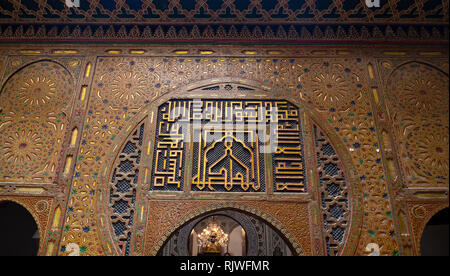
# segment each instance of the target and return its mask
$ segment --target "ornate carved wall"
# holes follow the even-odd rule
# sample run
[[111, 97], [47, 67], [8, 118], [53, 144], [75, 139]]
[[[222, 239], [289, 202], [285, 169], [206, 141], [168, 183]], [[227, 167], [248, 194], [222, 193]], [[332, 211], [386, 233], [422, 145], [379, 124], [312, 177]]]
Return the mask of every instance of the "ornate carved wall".
[[[62, 45], [38, 44], [34, 45], [1, 45], [0, 144], [0, 200], [23, 202], [36, 219], [42, 232], [40, 255], [155, 255], [175, 231], [190, 221], [210, 212], [232, 209], [261, 219], [273, 227], [293, 248], [293, 255], [369, 255], [377, 252], [381, 255], [418, 255], [422, 228], [432, 214], [448, 205], [448, 49], [440, 46], [344, 46], [296, 45], [272, 46], [217, 45]], [[201, 167], [192, 162], [210, 158], [208, 145], [194, 149], [195, 142], [164, 143], [164, 134], [176, 132], [177, 128], [165, 128], [171, 113], [166, 113], [170, 102], [191, 102], [196, 99], [213, 103], [235, 102], [246, 106], [250, 102], [266, 104], [277, 102], [289, 103], [284, 120], [276, 120], [279, 135], [295, 128], [291, 146], [280, 143], [279, 153], [253, 158], [260, 166], [253, 166], [254, 175], [243, 180], [244, 169], [235, 170], [243, 186], [203, 190], [195, 174]], [[285, 172], [293, 168], [296, 181], [288, 181]], [[245, 144], [249, 156], [253, 148]], [[231, 146], [225, 146], [225, 152], [231, 152]], [[247, 189], [245, 183], [254, 185]]]
[[0, 142], [2, 146], [2, 156], [0, 168], [0, 177], [2, 182], [51, 183], [57, 178], [64, 137], [68, 123], [73, 97], [73, 78], [69, 72], [56, 62], [43, 60], [29, 64], [22, 64], [22, 68], [13, 73], [4, 84], [1, 95], [2, 109], [1, 135]]

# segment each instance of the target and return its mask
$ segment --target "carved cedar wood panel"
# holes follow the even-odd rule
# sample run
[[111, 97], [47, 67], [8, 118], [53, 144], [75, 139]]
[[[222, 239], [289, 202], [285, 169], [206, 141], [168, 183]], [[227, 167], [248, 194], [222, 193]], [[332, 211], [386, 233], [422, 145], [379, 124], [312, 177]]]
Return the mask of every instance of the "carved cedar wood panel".
[[[67, 246], [73, 244], [79, 245], [81, 255], [129, 254], [155, 254], [166, 238], [182, 224], [208, 210], [210, 204], [219, 204], [213, 208], [247, 208], [271, 223], [306, 255], [321, 254], [337, 254], [366, 255], [366, 245], [374, 243], [379, 246], [381, 255], [398, 255], [402, 249], [397, 236], [396, 215], [391, 204], [390, 180], [385, 174], [383, 153], [378, 134], [373, 86], [378, 85], [378, 100], [386, 101], [391, 116], [395, 116], [392, 134], [402, 170], [412, 170], [417, 176], [408, 185], [431, 179], [441, 188], [448, 188], [448, 158], [440, 158], [442, 152], [448, 151], [448, 143], [432, 142], [433, 137], [448, 137], [448, 122], [443, 119], [448, 106], [440, 91], [448, 91], [448, 75], [425, 64], [408, 63], [393, 72], [391, 78], [381, 79], [377, 73], [384, 64], [374, 62], [375, 56], [390, 61], [384, 50], [363, 50], [338, 49], [349, 53], [339, 56], [337, 49], [316, 48], [309, 50], [286, 47], [284, 55], [274, 57], [267, 54], [267, 48], [255, 48], [255, 55], [244, 54], [245, 48], [229, 47], [233, 55], [191, 56], [174, 54], [180, 47], [157, 47], [165, 55], [127, 56], [113, 56], [105, 53], [106, 48], [92, 47], [87, 74], [87, 62], [80, 56], [88, 47], [78, 48], [73, 57], [62, 54], [57, 58], [53, 56], [13, 55], [11, 49], [0, 49], [5, 52], [0, 112], [2, 161], [1, 173], [10, 179], [1, 179], [0, 194], [18, 193], [14, 179], [23, 183], [50, 182], [57, 180], [58, 171], [64, 172], [65, 159], [64, 146], [56, 141], [69, 141], [72, 99], [76, 98], [75, 105], [82, 107], [77, 118], [81, 118], [70, 176], [74, 178], [61, 190], [45, 188], [47, 193], [63, 193], [61, 223], [53, 254], [68, 255]], [[302, 133], [304, 168], [324, 168], [321, 176], [316, 169], [304, 172], [306, 189], [297, 193], [277, 193], [272, 182], [274, 171], [273, 162], [267, 162], [266, 156], [260, 159], [263, 164], [265, 189], [234, 198], [235, 205], [223, 204], [230, 199], [226, 187], [218, 193], [207, 192], [204, 199], [190, 199], [185, 195], [204, 193], [193, 189], [185, 191], [195, 180], [195, 173], [181, 176], [185, 186], [178, 191], [152, 190], [151, 164], [154, 160], [156, 124], [158, 120], [158, 107], [176, 98], [194, 99], [197, 92], [210, 99], [275, 101], [286, 100], [299, 107], [299, 117]], [[236, 90], [224, 94], [214, 90], [199, 90], [213, 87], [213, 83], [232, 84]], [[404, 63], [418, 59], [412, 47], [405, 50]], [[164, 210], [160, 195], [165, 193], [174, 199], [163, 197], [176, 211]], [[434, 145], [433, 157], [420, 156], [426, 145]], [[59, 107], [62, 113], [46, 114], [43, 105]], [[430, 58], [444, 73], [448, 65], [439, 58]], [[282, 211], [287, 205], [297, 208], [291, 219]], [[411, 109], [419, 108], [432, 110], [426, 116]], [[183, 171], [192, 173], [192, 158], [187, 157], [188, 169]], [[440, 119], [440, 125], [425, 123], [435, 117]], [[20, 92], [32, 85], [36, 86], [31, 94]], [[372, 77], [367, 66], [370, 60], [376, 75]], [[395, 100], [393, 89], [403, 95], [400, 101]], [[425, 102], [420, 100], [424, 93], [434, 95]], [[351, 205], [340, 199], [347, 191]], [[28, 154], [18, 155], [29, 145], [33, 145]], [[417, 89], [416, 79], [429, 88]], [[408, 82], [399, 90], [397, 79]], [[335, 183], [324, 179], [325, 175], [335, 177]], [[122, 163], [122, 171], [111, 171], [115, 163], [119, 169]], [[332, 160], [332, 151], [336, 153], [340, 160]], [[330, 141], [333, 150], [328, 150], [325, 141]], [[319, 51], [328, 51], [329, 55], [321, 56]], [[298, 230], [300, 224], [305, 225], [306, 230]], [[251, 90], [237, 90], [238, 85]], [[342, 173], [334, 171], [331, 167], [342, 169]], [[30, 115], [24, 120], [20, 112]], [[33, 153], [42, 158], [30, 158]], [[251, 195], [259, 200], [252, 203]], [[46, 74], [47, 65], [53, 68]], [[18, 140], [21, 135], [29, 140]], [[413, 148], [416, 143], [425, 145]], [[122, 48], [123, 53], [131, 49]], [[411, 177], [405, 173], [403, 179]]]

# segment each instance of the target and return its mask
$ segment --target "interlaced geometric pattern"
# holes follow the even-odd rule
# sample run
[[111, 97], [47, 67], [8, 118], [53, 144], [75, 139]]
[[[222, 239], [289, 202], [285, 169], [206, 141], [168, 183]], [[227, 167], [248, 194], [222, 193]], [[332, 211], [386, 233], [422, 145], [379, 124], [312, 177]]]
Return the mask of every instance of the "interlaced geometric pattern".
[[275, 192], [306, 192], [304, 173], [303, 147], [298, 108], [286, 101], [280, 100], [267, 101], [255, 100], [190, 100], [180, 99], [167, 101], [159, 107], [153, 161], [151, 190], [179, 191], [183, 190], [185, 159], [185, 152], [189, 146], [192, 150], [191, 191], [226, 192], [262, 192], [266, 191], [265, 153], [270, 153], [273, 165], [273, 180]]
[[252, 217], [250, 220], [254, 227], [257, 233], [258, 241], [257, 239], [258, 247], [258, 256], [291, 256], [292, 253], [288, 246], [281, 236], [275, 231], [267, 224], [263, 221]]
[[346, 230], [348, 226], [349, 216], [349, 211], [348, 192], [344, 174], [341, 162], [329, 140], [318, 127], [314, 125], [315, 146], [317, 155], [320, 184], [319, 190], [320, 194], [321, 206], [325, 231], [324, 236], [326, 244], [327, 254], [333, 256], [338, 255], [341, 250], [344, 243], [344, 238]]
[[118, 245], [124, 255], [129, 255], [129, 251], [133, 221], [135, 210], [135, 205], [139, 170], [138, 166], [140, 162], [143, 138], [144, 124], [140, 124], [127, 141], [118, 157], [116, 165], [113, 172], [110, 188], [110, 200], [109, 205], [111, 212], [111, 221], [114, 234], [118, 242]]
[[79, 1], [79, 7], [68, 9], [64, 1], [14, 0], [2, 0], [0, 7], [0, 22], [8, 19], [17, 22], [51, 22], [76, 22], [80, 23], [91, 22], [111, 23], [126, 22], [155, 23], [161, 22], [168, 23], [177, 23], [184, 22], [188, 25], [195, 23], [212, 23], [216, 22], [229, 23], [237, 22], [242, 23], [291, 22], [295, 23], [322, 22], [340, 23], [345, 22], [379, 22], [384, 20], [395, 23], [415, 21], [436, 22], [441, 22], [448, 18], [448, 14], [442, 10], [446, 8], [445, 1], [437, 0], [388, 0], [376, 1], [379, 5], [369, 9], [365, 1], [357, 0], [263, 0], [217, 0], [189, 1], [185, 0], [175, 1], [115, 0]]

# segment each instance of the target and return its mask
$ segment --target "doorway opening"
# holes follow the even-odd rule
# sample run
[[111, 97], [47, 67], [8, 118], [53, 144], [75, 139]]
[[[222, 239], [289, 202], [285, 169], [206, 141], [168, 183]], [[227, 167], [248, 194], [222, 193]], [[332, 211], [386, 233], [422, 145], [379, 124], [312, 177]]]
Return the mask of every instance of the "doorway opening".
[[429, 221], [425, 227], [422, 236], [420, 245], [421, 247], [421, 256], [449, 256], [449, 208], [445, 208], [433, 216]]
[[246, 235], [245, 231], [239, 223], [229, 217], [222, 215], [213, 215], [203, 219], [192, 229], [189, 240], [190, 256], [246, 256]]
[[35, 256], [38, 254], [39, 244], [39, 234], [38, 227], [32, 215], [25, 208], [18, 204], [10, 201], [2, 201], [0, 204], [0, 256]]
[[232, 209], [224, 209], [204, 214], [188, 222], [172, 233], [157, 254], [164, 256], [289, 256], [293, 255], [292, 246], [285, 237], [264, 220], [256, 216]]

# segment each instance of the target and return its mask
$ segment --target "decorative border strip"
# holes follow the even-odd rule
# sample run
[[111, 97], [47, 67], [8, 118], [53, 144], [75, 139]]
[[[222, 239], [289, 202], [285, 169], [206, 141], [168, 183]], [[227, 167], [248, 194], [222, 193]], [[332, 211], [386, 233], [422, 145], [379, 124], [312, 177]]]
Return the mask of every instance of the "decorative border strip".
[[356, 41], [379, 42], [425, 42], [448, 43], [449, 37], [449, 25], [406, 25], [384, 24], [375, 25], [365, 24], [344, 24], [334, 25], [330, 24], [322, 25], [317, 24], [243, 25], [238, 24], [228, 25], [223, 24], [197, 25], [149, 25], [127, 24], [122, 25], [82, 24], [0, 24], [0, 42], [48, 41], [77, 42], [160, 42], [168, 43], [179, 42], [233, 42], [252, 41], [252, 43], [283, 42], [327, 42], [339, 43]]

